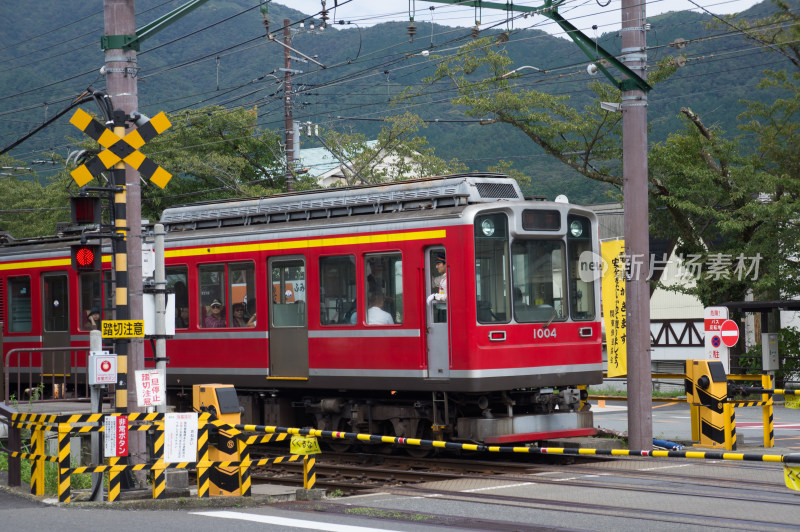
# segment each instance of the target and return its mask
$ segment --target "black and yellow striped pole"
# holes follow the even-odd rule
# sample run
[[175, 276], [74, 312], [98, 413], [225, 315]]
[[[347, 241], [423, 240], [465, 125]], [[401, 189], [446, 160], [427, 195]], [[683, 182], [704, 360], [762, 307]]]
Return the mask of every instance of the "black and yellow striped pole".
[[304, 455], [303, 460], [303, 479], [304, 489], [309, 490], [313, 489], [316, 483], [315, 458], [313, 455]]
[[237, 441], [240, 463], [239, 470], [239, 475], [240, 495], [248, 497], [252, 496], [251, 489], [250, 463], [250, 446], [246, 443], [245, 438], [238, 438]]
[[199, 416], [198, 439], [198, 455], [197, 476], [198, 498], [206, 498], [210, 496], [210, 469], [208, 465], [209, 459], [209, 430], [211, 425], [208, 421], [208, 416]]
[[[762, 409], [763, 433], [764, 443], [764, 447], [769, 448], [774, 447], [774, 420], [772, 399], [768, 393], [762, 393], [762, 401], [770, 404], [763, 404]], [[767, 374], [762, 374], [762, 386], [765, 390], [772, 389], [773, 384], [771, 375]]]
[[60, 503], [69, 503], [71, 498], [70, 481], [70, 441], [71, 425], [68, 423], [58, 423], [58, 497]]
[[155, 460], [152, 471], [153, 495], [153, 499], [163, 499], [166, 495], [166, 471], [163, 459], [164, 453], [164, 423], [157, 424], [155, 432], [155, 440], [153, 444], [153, 457]]
[[44, 428], [42, 424], [33, 429], [31, 440], [32, 454], [38, 456], [31, 461], [31, 494], [38, 496], [44, 495], [45, 487], [45, 462], [44, 457], [45, 453], [44, 432]]
[[[121, 489], [121, 482], [123, 471], [119, 471], [112, 468], [109, 472], [108, 501], [113, 502], [119, 497]], [[119, 465], [121, 461], [120, 457], [109, 457], [109, 465], [113, 467]]]

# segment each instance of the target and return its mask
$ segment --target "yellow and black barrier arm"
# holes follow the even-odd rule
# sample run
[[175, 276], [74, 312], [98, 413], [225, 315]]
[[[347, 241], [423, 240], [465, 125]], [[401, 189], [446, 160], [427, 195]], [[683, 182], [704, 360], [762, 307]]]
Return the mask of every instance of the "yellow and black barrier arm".
[[284, 433], [335, 439], [344, 439], [363, 442], [396, 444], [436, 449], [525, 454], [542, 454], [617, 456], [668, 458], [680, 458], [716, 460], [754, 461], [793, 464], [800, 464], [800, 454], [784, 455], [774, 455], [751, 453], [692, 451], [601, 449], [544, 447], [502, 446], [480, 444], [451, 442], [392, 436], [385, 436], [351, 432], [331, 431], [314, 429], [259, 425], [237, 425], [233, 428], [248, 432]]

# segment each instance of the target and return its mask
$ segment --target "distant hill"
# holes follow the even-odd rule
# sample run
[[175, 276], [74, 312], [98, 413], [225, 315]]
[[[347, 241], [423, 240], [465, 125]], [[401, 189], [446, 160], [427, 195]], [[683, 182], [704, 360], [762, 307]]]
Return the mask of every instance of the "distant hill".
[[[215, 104], [227, 106], [258, 106], [261, 125], [274, 129], [282, 127], [282, 96], [275, 77], [282, 77], [283, 48], [267, 40], [257, 0], [213, 0], [145, 42], [138, 56], [140, 109], [147, 114]], [[323, 32], [301, 33], [294, 36], [292, 46], [327, 66], [322, 70], [312, 64], [294, 63], [304, 73], [295, 77], [295, 119], [374, 136], [381, 123], [340, 120], [335, 117], [379, 117], [406, 110], [406, 106], [390, 107], [388, 100], [407, 86], [418, 86], [434, 67], [430, 60], [415, 54], [427, 48], [435, 52], [465, 43], [470, 29], [456, 29], [418, 21], [416, 41], [409, 42], [406, 22], [387, 23], [360, 29], [351, 25], [332, 25]], [[72, 0], [42, 0], [38, 2], [0, 2], [0, 17], [7, 22], [0, 36], [0, 143], [3, 147], [60, 110], [87, 87], [103, 88], [103, 79], [98, 72], [104, 57], [98, 46], [103, 26], [101, 3]], [[683, 11], [649, 18], [648, 42], [650, 63], [668, 55], [686, 54], [688, 61], [670, 80], [656, 86], [649, 96], [650, 142], [658, 142], [681, 127], [678, 115], [681, 107], [690, 107], [709, 124], [718, 124], [731, 135], [736, 135], [736, 116], [743, 110], [740, 99], [771, 96], [754, 90], [764, 68], [783, 68], [779, 55], [761, 51], [724, 26], [708, 29], [711, 16]], [[609, 189], [578, 175], [543, 154], [525, 136], [507, 125], [432, 124], [423, 132], [440, 157], [463, 159], [473, 170], [482, 170], [505, 157], [533, 177], [530, 193], [552, 196], [565, 192], [573, 202], [607, 201]], [[531, 64], [546, 70], [571, 65], [576, 74], [565, 80], [536, 84], [538, 89], [571, 95], [577, 108], [588, 102], [586, 58], [576, 45], [538, 30], [514, 31], [505, 47], [517, 66]], [[29, 163], [43, 159], [45, 149], [67, 155], [71, 139], [82, 137], [65, 117], [10, 154]], [[462, 110], [451, 105], [447, 99], [452, 93], [431, 94], [428, 102], [407, 108], [425, 118], [464, 118]], [[137, 27], [143, 26], [184, 2], [137, 0]], [[273, 2], [268, 5], [270, 30], [281, 28], [284, 17], [296, 21], [306, 15]], [[613, 53], [619, 53], [620, 35], [612, 33], [600, 36], [600, 44]], [[761, 18], [773, 10], [771, 2], [763, 2], [742, 14], [750, 18]], [[691, 41], [683, 50], [669, 45], [679, 37]], [[33, 168], [46, 175], [49, 167], [34, 163]], [[504, 27], [481, 34], [499, 34]]]

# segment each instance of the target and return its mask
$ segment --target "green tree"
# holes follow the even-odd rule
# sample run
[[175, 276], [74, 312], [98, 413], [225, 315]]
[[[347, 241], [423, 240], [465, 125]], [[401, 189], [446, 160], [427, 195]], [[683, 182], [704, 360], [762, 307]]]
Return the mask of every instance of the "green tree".
[[[5, 231], [15, 238], [21, 238], [55, 234], [56, 223], [60, 221], [68, 221], [70, 217], [67, 188], [68, 183], [66, 174], [63, 172], [53, 177], [47, 184], [43, 185], [34, 176], [5, 176], [0, 179], [0, 230]], [[18, 167], [25, 164], [6, 156], [0, 156], [0, 166]]]
[[[699, 116], [687, 109], [682, 110], [684, 129], [651, 147], [648, 176], [651, 206], [651, 228], [676, 243], [678, 252], [706, 267], [692, 291], [706, 304], [743, 299], [748, 288], [755, 286], [756, 293], [774, 292], [779, 286], [783, 293], [798, 293], [782, 277], [793, 271], [796, 280], [796, 242], [779, 246], [778, 239], [796, 219], [796, 199], [785, 198], [787, 187], [795, 191], [796, 181], [782, 187], [781, 182], [787, 174], [774, 172], [765, 162], [784, 150], [786, 158], [797, 157], [795, 139], [790, 135], [797, 123], [793, 99], [766, 106], [751, 102], [747, 112], [772, 121], [777, 142], [770, 142], [771, 152], [763, 145], [756, 156], [744, 156], [739, 141], [725, 139], [723, 131], [705, 126]], [[487, 39], [479, 39], [465, 46], [460, 53], [444, 59], [428, 83], [451, 82], [459, 94], [452, 102], [464, 106], [468, 115], [493, 118], [516, 127], [554, 158], [588, 178], [622, 188], [621, 147], [621, 115], [602, 110], [599, 102], [620, 102], [620, 93], [608, 83], [593, 82], [589, 84], [594, 99], [580, 109], [573, 107], [568, 96], [553, 95], [516, 86], [511, 62], [503, 50], [495, 49]], [[648, 83], [654, 85], [670, 76], [677, 68], [668, 58], [648, 75]], [[749, 129], [763, 141], [768, 140], [762, 123], [755, 124]], [[780, 87], [791, 94], [792, 86]]]
[[341, 133], [331, 130], [324, 131], [322, 137], [325, 144], [342, 164], [347, 185], [385, 182], [416, 177], [423, 177], [463, 172], [467, 170], [466, 166], [454, 159], [448, 161], [437, 157], [425, 138], [416, 134], [426, 125], [418, 116], [408, 112], [402, 115], [386, 118], [386, 123], [379, 133], [376, 142], [370, 143], [363, 134]]
[[168, 116], [172, 126], [145, 146], [142, 152], [175, 176], [164, 190], [152, 185], [142, 188], [143, 217], [157, 219], [164, 208], [181, 203], [238, 197], [264, 196], [286, 191], [284, 157], [277, 132], [257, 128], [257, 111], [241, 108], [229, 109], [213, 106], [179, 112]]

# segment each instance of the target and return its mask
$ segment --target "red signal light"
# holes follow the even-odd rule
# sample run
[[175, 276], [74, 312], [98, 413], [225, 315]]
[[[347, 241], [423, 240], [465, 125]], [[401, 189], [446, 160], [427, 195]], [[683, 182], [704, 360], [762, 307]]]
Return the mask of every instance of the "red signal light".
[[100, 245], [90, 244], [78, 244], [71, 247], [72, 266], [76, 271], [81, 272], [95, 271], [99, 270], [101, 266], [102, 254]]
[[99, 197], [83, 196], [70, 198], [71, 214], [73, 223], [81, 225], [92, 224], [100, 224], [101, 206]]

